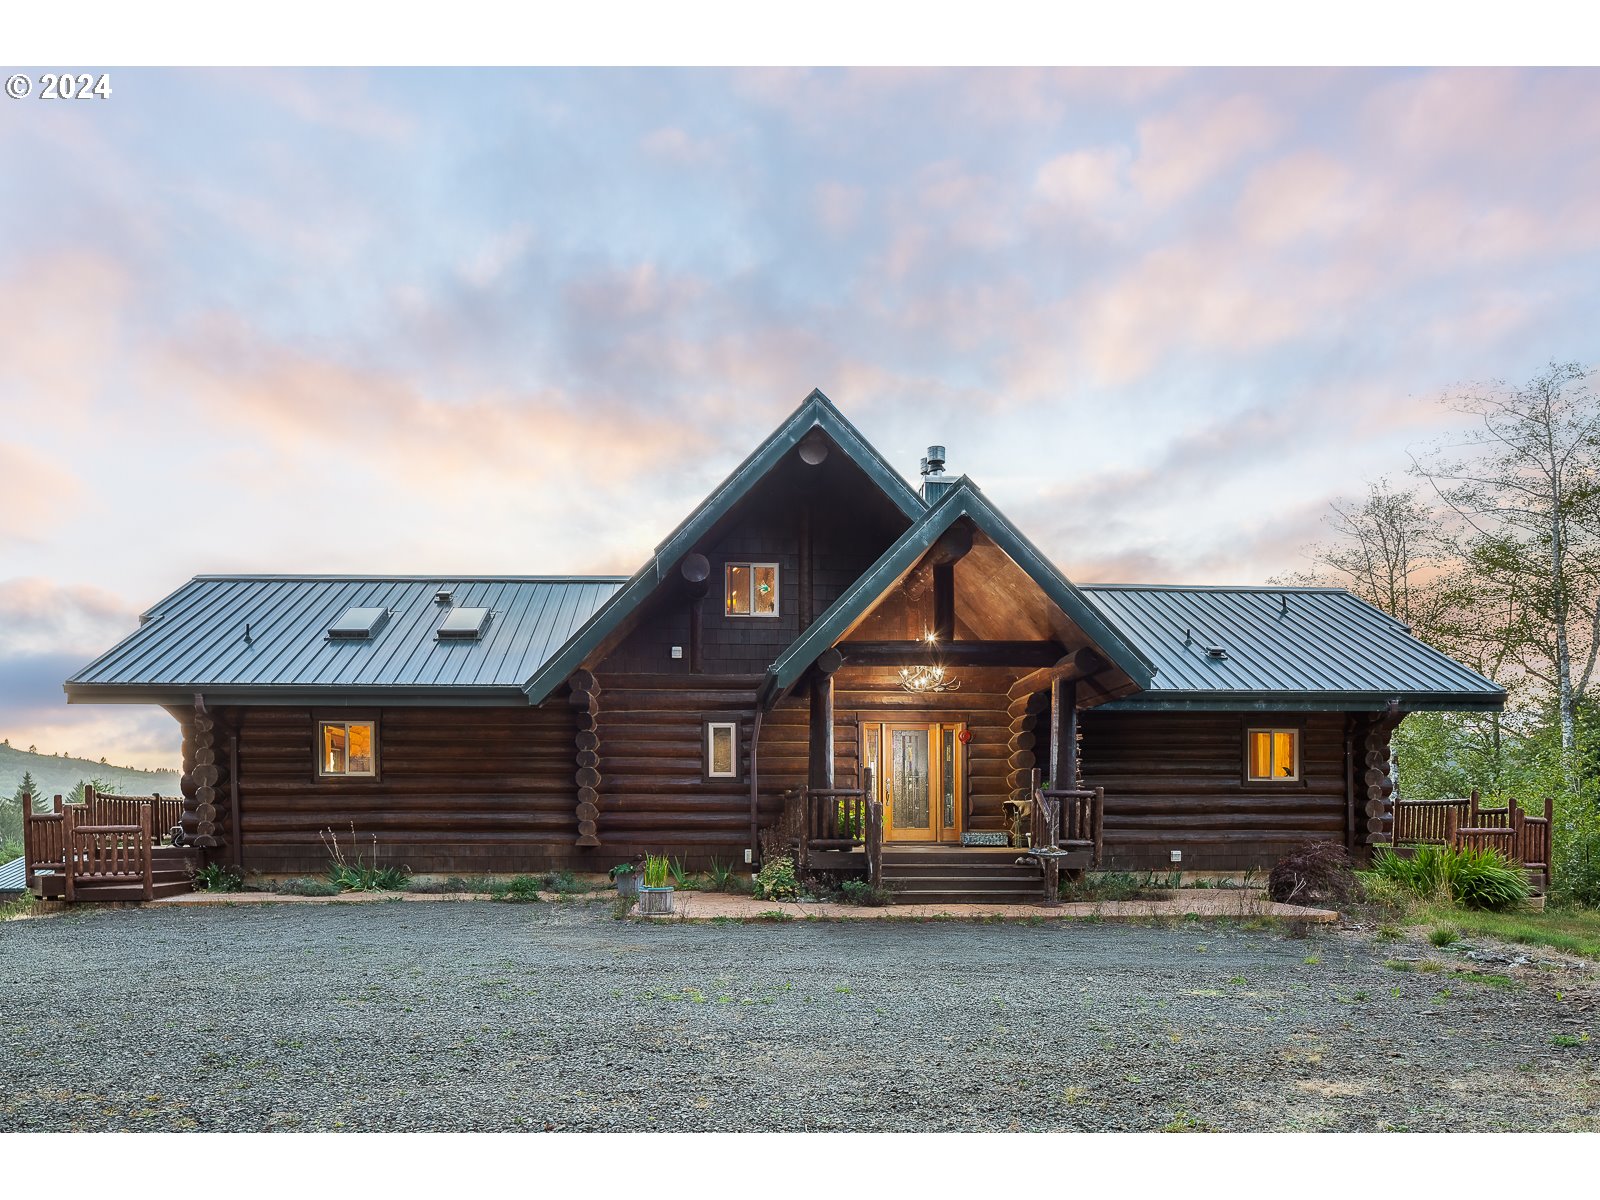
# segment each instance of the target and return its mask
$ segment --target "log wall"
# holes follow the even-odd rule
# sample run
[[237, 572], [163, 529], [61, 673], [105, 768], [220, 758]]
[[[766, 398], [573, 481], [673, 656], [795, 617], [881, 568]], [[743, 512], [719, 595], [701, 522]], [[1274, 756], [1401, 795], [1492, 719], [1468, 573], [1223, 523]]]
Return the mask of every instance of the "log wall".
[[[1288, 851], [1310, 839], [1345, 841], [1346, 831], [1345, 715], [1339, 714], [1109, 713], [1087, 710], [1081, 716], [1081, 768], [1085, 786], [1105, 788], [1105, 869], [1170, 870], [1170, 849], [1183, 851], [1182, 870], [1241, 870], [1251, 867], [1268, 868]], [[1244, 781], [1244, 730], [1253, 727], [1301, 727], [1302, 780], [1286, 784]]]
[[316, 779], [313, 716], [306, 708], [256, 707], [228, 711], [226, 719], [240, 721], [239, 773], [243, 867], [268, 873], [322, 874], [329, 859], [321, 834], [331, 828], [349, 853], [352, 824], [361, 850], [369, 855], [374, 833], [385, 865], [402, 864], [419, 873], [530, 872], [563, 866], [604, 871], [615, 859], [592, 864], [577, 847], [577, 787], [574, 780], [574, 712], [568, 704], [555, 702], [542, 708], [389, 708], [380, 712], [379, 779]]

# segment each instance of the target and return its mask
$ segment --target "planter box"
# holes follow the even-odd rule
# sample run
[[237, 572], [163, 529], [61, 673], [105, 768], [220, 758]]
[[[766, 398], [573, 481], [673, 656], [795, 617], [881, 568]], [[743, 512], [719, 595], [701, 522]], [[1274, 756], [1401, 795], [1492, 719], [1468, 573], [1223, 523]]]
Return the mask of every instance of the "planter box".
[[640, 885], [638, 889], [638, 910], [641, 915], [670, 915], [673, 911], [673, 897], [674, 887], [651, 888]]
[[637, 897], [640, 889], [640, 881], [638, 873], [628, 873], [614, 876], [613, 880], [619, 897]]

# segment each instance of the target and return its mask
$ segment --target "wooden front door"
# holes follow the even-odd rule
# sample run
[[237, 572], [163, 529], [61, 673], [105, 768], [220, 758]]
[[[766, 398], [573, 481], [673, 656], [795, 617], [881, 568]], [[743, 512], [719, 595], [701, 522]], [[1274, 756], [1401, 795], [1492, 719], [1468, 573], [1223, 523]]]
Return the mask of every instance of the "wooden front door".
[[960, 724], [886, 723], [869, 725], [864, 731], [868, 762], [873, 762], [879, 795], [884, 805], [886, 841], [960, 841], [964, 803]]

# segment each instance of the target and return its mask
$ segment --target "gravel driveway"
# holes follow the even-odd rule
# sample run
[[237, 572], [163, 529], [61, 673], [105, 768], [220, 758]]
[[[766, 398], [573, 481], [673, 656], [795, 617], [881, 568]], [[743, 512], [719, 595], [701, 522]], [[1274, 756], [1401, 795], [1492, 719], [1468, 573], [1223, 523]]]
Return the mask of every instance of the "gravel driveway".
[[[704, 925], [613, 922], [606, 905], [452, 902], [85, 911], [0, 924], [0, 1060], [6, 1065], [0, 1129], [951, 1129], [1600, 1129], [1600, 1018], [1595, 974], [1487, 963], [1413, 943], [1385, 943], [1334, 930], [1304, 938], [1218, 925], [897, 923]], [[1437, 973], [1386, 967], [1386, 958], [1441, 963]]]

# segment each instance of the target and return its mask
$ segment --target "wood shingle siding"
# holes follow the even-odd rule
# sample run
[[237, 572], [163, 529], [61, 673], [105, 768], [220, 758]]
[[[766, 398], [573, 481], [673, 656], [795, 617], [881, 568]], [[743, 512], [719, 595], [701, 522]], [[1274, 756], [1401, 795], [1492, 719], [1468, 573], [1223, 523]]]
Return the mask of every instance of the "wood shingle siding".
[[[1172, 870], [1169, 850], [1181, 850], [1183, 870], [1241, 870], [1252, 866], [1266, 868], [1296, 846], [1311, 839], [1345, 841], [1346, 831], [1345, 717], [1341, 714], [1115, 713], [1089, 710], [1082, 715], [1082, 771], [1086, 787], [1105, 787], [1105, 863], [1108, 870]], [[1291, 783], [1247, 782], [1243, 779], [1244, 729], [1269, 726], [1302, 728], [1302, 780]]]

